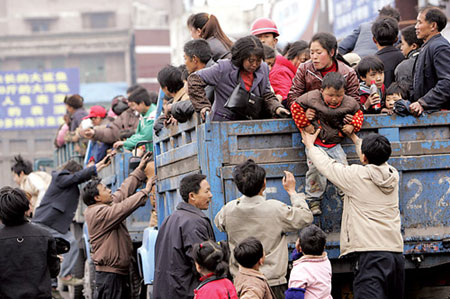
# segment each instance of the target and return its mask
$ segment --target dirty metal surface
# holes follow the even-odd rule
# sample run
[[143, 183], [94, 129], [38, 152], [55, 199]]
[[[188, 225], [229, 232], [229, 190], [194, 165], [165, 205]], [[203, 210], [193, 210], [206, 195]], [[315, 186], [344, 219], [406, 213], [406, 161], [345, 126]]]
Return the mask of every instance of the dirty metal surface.
[[[405, 239], [405, 253], [411, 252], [412, 248], [425, 248], [428, 253], [448, 253], [444, 240], [450, 238], [450, 129], [450, 112], [440, 112], [418, 118], [381, 115], [366, 115], [362, 131], [358, 134], [361, 138], [375, 132], [385, 135], [392, 144], [393, 152], [389, 163], [398, 169], [400, 174], [399, 202], [402, 219], [402, 228]], [[159, 152], [156, 158], [158, 172], [181, 157], [193, 155], [195, 151], [198, 156], [198, 170], [207, 175], [213, 195], [213, 202], [206, 214], [213, 220], [216, 214], [225, 203], [238, 198], [240, 194], [232, 181], [232, 171], [234, 166], [249, 159], [253, 159], [264, 167], [267, 173], [267, 182], [266, 197], [290, 204], [289, 198], [282, 186], [281, 180], [284, 175], [283, 170], [290, 170], [296, 178], [298, 192], [304, 192], [304, 177], [306, 172], [305, 155], [299, 132], [292, 120], [281, 119], [277, 120], [242, 121], [232, 122], [207, 122], [201, 125], [197, 123], [184, 126], [186, 130], [196, 130], [195, 136], [190, 144], [184, 144], [183, 138], [176, 142], [176, 147], [166, 146], [166, 151]], [[323, 214], [314, 220], [333, 238], [328, 242], [329, 258], [337, 258], [339, 254], [339, 236], [342, 210], [342, 202], [333, 185], [328, 184], [322, 204]], [[158, 182], [158, 208], [165, 215], [169, 215], [180, 198], [177, 191], [181, 177], [172, 177]], [[344, 140], [343, 147], [348, 156], [349, 163], [359, 163], [353, 146], [349, 140]], [[157, 137], [156, 145], [158, 140], [167, 142], [176, 135], [184, 134], [182, 129], [173, 130]], [[227, 237], [215, 228], [218, 240]], [[421, 244], [434, 244], [432, 246], [416, 247]], [[181, 150], [189, 147], [189, 154]], [[159, 217], [160, 223], [164, 217]]]

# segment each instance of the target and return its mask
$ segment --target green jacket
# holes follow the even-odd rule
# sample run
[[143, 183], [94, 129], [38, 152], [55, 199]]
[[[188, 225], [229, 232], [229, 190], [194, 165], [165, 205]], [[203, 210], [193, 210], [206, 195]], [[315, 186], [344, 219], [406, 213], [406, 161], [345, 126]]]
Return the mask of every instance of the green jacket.
[[[155, 119], [156, 113], [156, 105], [152, 104], [144, 116], [141, 114], [138, 126], [135, 134], [126, 139], [123, 145], [124, 148], [130, 151], [134, 149], [137, 144], [142, 141], [152, 141], [153, 137], [153, 127]], [[146, 151], [153, 151], [153, 146], [152, 142], [146, 143]]]

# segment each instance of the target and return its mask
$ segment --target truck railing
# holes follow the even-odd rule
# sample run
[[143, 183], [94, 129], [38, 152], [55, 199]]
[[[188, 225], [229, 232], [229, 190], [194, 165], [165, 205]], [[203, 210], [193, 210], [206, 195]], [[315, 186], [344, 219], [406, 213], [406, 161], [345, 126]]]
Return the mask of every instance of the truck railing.
[[56, 167], [59, 167], [65, 163], [70, 160], [74, 160], [79, 163], [83, 165], [83, 163], [84, 155], [82, 155], [75, 150], [75, 147], [76, 143], [71, 142], [67, 142], [62, 146], [56, 149], [54, 155], [54, 156]]

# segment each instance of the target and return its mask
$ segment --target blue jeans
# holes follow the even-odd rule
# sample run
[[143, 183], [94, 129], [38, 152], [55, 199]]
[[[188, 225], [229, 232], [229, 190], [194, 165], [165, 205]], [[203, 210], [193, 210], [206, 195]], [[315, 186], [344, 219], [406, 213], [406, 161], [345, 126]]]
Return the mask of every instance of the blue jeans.
[[[327, 185], [327, 181], [326, 177], [322, 175], [314, 165], [307, 155], [307, 160], [308, 170], [306, 173], [305, 183], [305, 187], [306, 199], [313, 202], [316, 201], [320, 201], [322, 197], [326, 190]], [[322, 149], [332, 158], [336, 160], [336, 161], [345, 165], [348, 165], [346, 155], [342, 148], [341, 144], [337, 144], [337, 145], [331, 148], [327, 148], [316, 145], [318, 147]]]
[[64, 234], [63, 234], [44, 224], [40, 223], [34, 223], [34, 224], [38, 225], [50, 232], [51, 235], [55, 238], [62, 238], [70, 243], [70, 249], [67, 253], [63, 254], [63, 260], [61, 264], [60, 270], [59, 277], [64, 277], [72, 273], [72, 271], [77, 261], [79, 250], [78, 243], [75, 238], [72, 232], [68, 231]]

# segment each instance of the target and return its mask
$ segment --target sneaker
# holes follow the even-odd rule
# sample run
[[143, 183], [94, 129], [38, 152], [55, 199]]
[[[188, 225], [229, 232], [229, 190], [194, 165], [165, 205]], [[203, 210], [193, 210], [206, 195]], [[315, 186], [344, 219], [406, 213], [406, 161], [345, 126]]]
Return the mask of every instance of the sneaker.
[[322, 214], [322, 212], [320, 206], [320, 201], [311, 201], [310, 204], [310, 209], [313, 215], [313, 216], [317, 216]]
[[59, 290], [55, 289], [57, 288], [52, 288], [51, 295], [52, 297], [50, 298], [55, 299], [64, 299], [60, 293]]
[[59, 277], [60, 282], [64, 285], [75, 286], [83, 285], [84, 282], [82, 278], [76, 278], [72, 276], [69, 279], [65, 278]]

